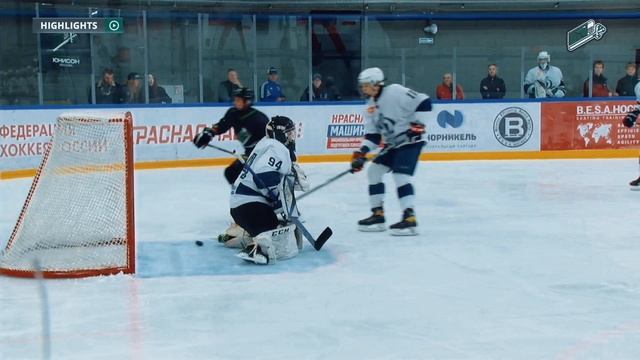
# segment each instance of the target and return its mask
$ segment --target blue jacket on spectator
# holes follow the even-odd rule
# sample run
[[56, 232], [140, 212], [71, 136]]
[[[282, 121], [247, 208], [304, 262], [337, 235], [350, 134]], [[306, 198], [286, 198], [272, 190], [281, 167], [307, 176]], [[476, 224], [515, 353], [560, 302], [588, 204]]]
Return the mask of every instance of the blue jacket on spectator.
[[267, 102], [274, 102], [279, 101], [279, 98], [286, 98], [282, 91], [281, 85], [276, 82], [271, 80], [267, 80], [261, 85], [260, 92], [260, 100]]

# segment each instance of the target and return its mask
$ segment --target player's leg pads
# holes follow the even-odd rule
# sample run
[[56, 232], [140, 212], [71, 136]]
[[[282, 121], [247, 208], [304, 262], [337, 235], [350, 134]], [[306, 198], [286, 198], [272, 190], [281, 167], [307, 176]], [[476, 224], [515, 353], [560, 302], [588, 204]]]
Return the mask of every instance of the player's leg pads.
[[385, 189], [383, 181], [383, 175], [390, 171], [390, 168], [382, 164], [372, 163], [369, 167], [367, 171], [368, 178], [369, 184], [369, 196], [370, 204], [371, 208], [381, 207], [384, 199]]
[[223, 234], [218, 235], [218, 242], [223, 243], [226, 247], [235, 248], [244, 248], [253, 241], [253, 238], [240, 226], [235, 223], [232, 223]]
[[393, 173], [393, 177], [397, 188], [397, 195], [402, 209], [414, 208], [414, 189], [411, 183], [411, 176], [406, 174], [398, 173]]
[[294, 233], [296, 229], [295, 225], [291, 224], [286, 226], [263, 232], [255, 237], [254, 242], [236, 255], [240, 258], [259, 264], [273, 264], [278, 260], [283, 260], [295, 257], [299, 253], [297, 241]]

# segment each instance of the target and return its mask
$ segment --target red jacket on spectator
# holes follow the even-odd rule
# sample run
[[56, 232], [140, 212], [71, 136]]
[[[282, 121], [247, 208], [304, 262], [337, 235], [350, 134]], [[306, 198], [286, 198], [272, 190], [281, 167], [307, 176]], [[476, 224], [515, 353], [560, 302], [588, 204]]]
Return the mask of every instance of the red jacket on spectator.
[[[448, 86], [442, 83], [436, 87], [436, 95], [437, 99], [446, 100], [451, 100], [453, 99], [452, 92], [452, 86]], [[462, 100], [464, 99], [464, 95], [462, 87], [460, 85], [456, 85], [456, 99], [458, 100]]]
[[[607, 79], [602, 75], [595, 75], [594, 73], [593, 78], [592, 97], [610, 97], [610, 91], [607, 85]], [[583, 90], [583, 97], [589, 97], [589, 79], [584, 81]]]

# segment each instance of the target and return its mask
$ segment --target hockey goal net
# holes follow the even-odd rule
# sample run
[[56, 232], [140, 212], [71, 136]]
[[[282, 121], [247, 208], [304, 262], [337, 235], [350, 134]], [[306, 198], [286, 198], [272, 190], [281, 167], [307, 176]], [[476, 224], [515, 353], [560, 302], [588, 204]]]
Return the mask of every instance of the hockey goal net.
[[38, 169], [19, 217], [6, 247], [0, 254], [0, 273], [11, 276], [32, 277], [41, 272], [44, 277], [55, 278], [81, 277], [135, 272], [133, 168], [132, 117], [130, 111], [122, 114], [63, 114], [58, 117], [51, 145], [46, 152]]

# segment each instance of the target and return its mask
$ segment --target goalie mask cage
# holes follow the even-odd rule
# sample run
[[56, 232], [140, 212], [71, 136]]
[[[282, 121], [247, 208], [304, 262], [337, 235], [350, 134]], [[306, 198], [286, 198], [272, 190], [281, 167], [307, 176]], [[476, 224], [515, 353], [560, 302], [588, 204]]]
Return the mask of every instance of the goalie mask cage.
[[16, 224], [7, 245], [0, 255], [0, 273], [11, 276], [32, 277], [41, 272], [44, 278], [67, 278], [135, 272], [135, 252], [132, 117], [130, 111], [122, 114], [108, 115], [68, 113], [58, 117], [50, 147], [46, 150]]

